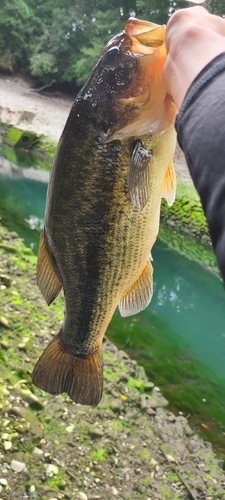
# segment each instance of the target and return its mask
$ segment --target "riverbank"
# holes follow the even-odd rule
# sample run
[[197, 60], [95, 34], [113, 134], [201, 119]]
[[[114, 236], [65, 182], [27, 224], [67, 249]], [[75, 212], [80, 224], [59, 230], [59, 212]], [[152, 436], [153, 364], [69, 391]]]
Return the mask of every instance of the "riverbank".
[[[48, 310], [35, 283], [35, 268], [36, 258], [14, 234], [1, 227], [0, 254], [0, 328], [1, 332], [0, 353], [1, 372], [0, 391], [1, 414], [0, 419], [1, 448], [0, 463], [0, 499], [23, 498], [38, 498], [45, 499], [66, 498], [70, 500], [110, 499], [115, 498], [126, 500], [202, 499], [225, 498], [224, 463], [216, 458], [209, 443], [202, 441], [189, 427], [188, 420], [181, 415], [176, 417], [166, 410], [166, 402], [158, 389], [149, 382], [143, 370], [123, 352], [106, 340], [104, 347], [104, 398], [97, 408], [86, 408], [72, 403], [67, 397], [59, 396], [54, 398], [39, 391], [30, 384], [30, 375], [40, 353], [60, 327], [63, 316], [63, 302], [61, 297]], [[0, 78], [0, 94], [1, 120], [25, 130], [47, 135], [51, 140], [58, 140], [73, 100], [62, 96], [39, 95], [31, 91], [29, 83], [19, 78], [5, 78]], [[178, 175], [189, 189], [193, 189], [184, 159], [178, 150], [175, 159], [175, 167]], [[170, 224], [176, 224], [175, 218], [180, 214], [175, 206], [174, 219], [169, 219]], [[189, 197], [188, 193], [182, 191], [181, 195]]]
[[[44, 89], [41, 93], [36, 91], [30, 86], [31, 82], [23, 79], [19, 76], [15, 77], [0, 76], [0, 122], [16, 127], [16, 129], [6, 132], [2, 129], [2, 139], [4, 143], [3, 155], [8, 160], [25, 167], [27, 162], [36, 167], [50, 170], [57, 143], [63, 129], [74, 98], [54, 92], [49, 89]], [[174, 164], [177, 176], [177, 190], [176, 199], [172, 207], [168, 207], [166, 202], [162, 199], [161, 217], [171, 228], [175, 227], [180, 232], [185, 232], [200, 240], [202, 244], [211, 245], [207, 226], [198, 195], [194, 187], [182, 152], [177, 144], [174, 160]], [[20, 136], [21, 132], [17, 129], [26, 131], [25, 136]], [[25, 147], [29, 154], [24, 155], [22, 151]], [[41, 138], [37, 141], [36, 134]], [[30, 136], [27, 132], [35, 134]], [[12, 149], [15, 144], [16, 148]]]
[[[66, 96], [60, 93], [52, 92], [49, 89], [41, 92], [37, 92], [30, 86], [31, 82], [19, 76], [8, 76], [0, 75], [0, 122], [15, 126], [23, 130], [27, 130], [39, 135], [45, 134], [51, 141], [58, 141], [66, 121], [74, 99], [70, 96]], [[179, 178], [189, 183], [192, 182], [190, 176], [182, 151], [177, 147], [174, 161], [176, 172]]]
[[1, 337], [0, 344], [1, 373], [0, 388], [0, 404], [1, 408], [0, 425], [1, 442], [0, 447], [0, 496], [3, 500], [28, 498], [86, 500], [118, 498], [124, 500], [149, 499], [153, 500], [202, 499], [225, 498], [224, 462], [216, 457], [209, 444], [194, 434], [184, 416], [176, 417], [166, 409], [167, 403], [156, 386], [148, 380], [143, 370], [123, 352], [119, 350], [107, 340], [104, 344], [104, 396], [97, 409], [73, 404], [68, 397], [62, 395], [54, 397], [44, 393], [30, 384], [30, 377], [34, 364], [40, 353], [60, 327], [63, 316], [63, 301], [61, 297], [48, 309], [35, 283], [35, 268], [36, 258], [17, 236], [0, 226], [0, 309], [1, 313], [0, 322]]

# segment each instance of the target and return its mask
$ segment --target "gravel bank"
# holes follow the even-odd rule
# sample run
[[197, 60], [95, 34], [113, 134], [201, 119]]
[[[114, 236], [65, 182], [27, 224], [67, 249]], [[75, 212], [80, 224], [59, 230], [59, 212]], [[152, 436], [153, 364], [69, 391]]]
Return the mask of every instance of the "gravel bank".
[[176, 417], [166, 409], [167, 403], [156, 386], [148, 381], [143, 369], [107, 340], [104, 344], [104, 396], [98, 407], [92, 408], [74, 404], [65, 396], [53, 397], [35, 388], [30, 382], [31, 372], [40, 353], [60, 327], [63, 313], [63, 299], [59, 297], [48, 309], [35, 283], [35, 270], [36, 258], [17, 236], [0, 227], [0, 363], [1, 371], [0, 390], [0, 500], [19, 499], [111, 500], [115, 497], [121, 500], [162, 500], [166, 499], [205, 500], [221, 499], [225, 497], [224, 463], [215, 456], [210, 445], [194, 434], [184, 416]]

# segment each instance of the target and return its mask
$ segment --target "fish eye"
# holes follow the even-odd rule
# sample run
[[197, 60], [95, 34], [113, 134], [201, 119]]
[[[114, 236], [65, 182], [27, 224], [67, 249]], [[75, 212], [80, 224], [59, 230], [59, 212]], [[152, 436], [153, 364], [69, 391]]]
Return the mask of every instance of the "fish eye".
[[105, 62], [107, 65], [111, 65], [115, 63], [118, 58], [120, 51], [118, 47], [116, 46], [107, 51], [105, 55]]

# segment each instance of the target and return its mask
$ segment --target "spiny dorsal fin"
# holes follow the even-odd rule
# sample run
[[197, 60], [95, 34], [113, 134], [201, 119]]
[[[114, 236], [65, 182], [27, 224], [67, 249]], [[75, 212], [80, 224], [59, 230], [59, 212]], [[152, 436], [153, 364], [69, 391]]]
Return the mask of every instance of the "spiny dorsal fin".
[[47, 240], [44, 229], [40, 237], [37, 266], [37, 283], [48, 305], [50, 305], [58, 295], [60, 293], [62, 286], [62, 282], [56, 273], [56, 263], [48, 248]]
[[171, 162], [168, 167], [164, 178], [163, 184], [162, 195], [166, 200], [170, 207], [173, 203], [175, 199], [176, 193], [176, 174], [174, 168], [173, 163]]
[[146, 265], [136, 281], [126, 294], [122, 298], [119, 303], [119, 309], [121, 316], [128, 316], [136, 314], [147, 307], [151, 300], [153, 292], [153, 268], [150, 262], [147, 261]]
[[55, 395], [66, 392], [74, 402], [86, 405], [97, 405], [101, 399], [102, 395], [103, 378], [102, 350], [100, 346], [88, 357], [76, 357], [69, 353], [63, 343], [62, 338], [62, 331], [60, 331], [53, 339], [41, 356], [35, 366], [32, 376], [32, 382], [38, 387], [48, 393]]
[[131, 200], [136, 208], [143, 209], [147, 202], [150, 196], [150, 188], [151, 184], [150, 179], [151, 159], [152, 155], [151, 151], [148, 151], [144, 149], [140, 141], [138, 141], [135, 147], [131, 158], [128, 175], [128, 188], [130, 195]]

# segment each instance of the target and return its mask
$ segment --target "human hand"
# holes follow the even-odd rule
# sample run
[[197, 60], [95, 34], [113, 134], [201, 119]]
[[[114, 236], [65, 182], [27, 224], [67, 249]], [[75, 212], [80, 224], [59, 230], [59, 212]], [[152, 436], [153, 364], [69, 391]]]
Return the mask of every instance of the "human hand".
[[167, 89], [168, 94], [170, 94], [178, 109], [180, 108], [184, 97], [190, 85], [200, 71], [216, 56], [225, 51], [225, 18], [210, 14], [207, 10], [202, 7], [193, 7], [179, 10], [169, 19], [166, 30], [166, 38], [167, 58], [164, 65], [163, 74]]

